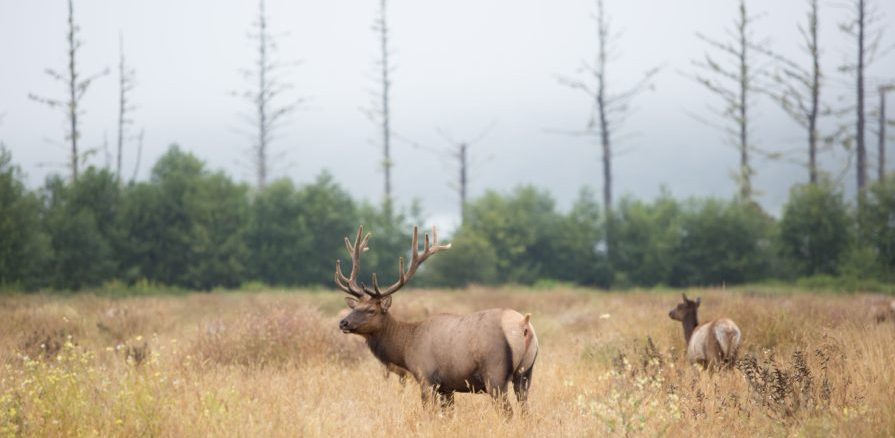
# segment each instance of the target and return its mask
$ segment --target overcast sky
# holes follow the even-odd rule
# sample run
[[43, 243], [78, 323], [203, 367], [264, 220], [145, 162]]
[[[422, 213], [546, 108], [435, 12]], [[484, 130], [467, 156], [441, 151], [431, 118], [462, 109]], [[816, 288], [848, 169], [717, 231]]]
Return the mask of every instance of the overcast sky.
[[[458, 139], [474, 137], [489, 124], [494, 126], [473, 148], [472, 197], [490, 188], [505, 191], [527, 182], [548, 189], [565, 209], [584, 185], [601, 190], [600, 154], [593, 140], [551, 132], [585, 128], [592, 106], [586, 95], [559, 85], [557, 75], [575, 76], [583, 60], [592, 60], [596, 45], [592, 0], [458, 0], [452, 1], [390, 0], [388, 12], [395, 69], [393, 76], [393, 127], [397, 135], [434, 150], [449, 146], [437, 131], [440, 127]], [[97, 146], [116, 137], [118, 33], [124, 34], [126, 56], [137, 72], [135, 127], [146, 131], [140, 178], [147, 178], [152, 163], [174, 142], [197, 155], [212, 169], [222, 169], [240, 180], [253, 181], [245, 152], [251, 143], [239, 113], [251, 110], [229, 92], [247, 87], [238, 69], [247, 68], [255, 55], [247, 36], [258, 2], [210, 0], [78, 0], [74, 4], [84, 46], [78, 63], [84, 75], [110, 68], [114, 73], [97, 81], [84, 99], [83, 145]], [[732, 196], [736, 189], [730, 176], [737, 164], [737, 151], [722, 142], [721, 134], [696, 120], [690, 113], [707, 116], [715, 98], [689, 78], [692, 60], [701, 57], [707, 48], [694, 33], [723, 38], [736, 14], [735, 0], [605, 0], [614, 28], [623, 31], [618, 42], [619, 57], [609, 65], [609, 88], [631, 86], [649, 67], [663, 65], [653, 90], [638, 97], [616, 146], [623, 152], [614, 160], [616, 200], [625, 195], [652, 199], [664, 184], [674, 196]], [[272, 147], [285, 153], [273, 175], [308, 183], [326, 168], [353, 196], [378, 202], [383, 192], [378, 128], [363, 114], [377, 88], [374, 66], [378, 42], [371, 28], [379, 2], [350, 0], [307, 1], [267, 0], [272, 30], [285, 33], [279, 40], [279, 60], [302, 62], [284, 77], [295, 86], [294, 96], [310, 99], [292, 118]], [[27, 174], [29, 186], [38, 187], [49, 172], [65, 173], [64, 116], [28, 99], [29, 93], [61, 97], [65, 89], [43, 73], [44, 68], [65, 66], [65, 0], [0, 0], [0, 115], [0, 137]], [[457, 222], [457, 195], [447, 186], [457, 173], [450, 160], [405, 141], [395, 140], [393, 177], [395, 194], [401, 205], [420, 198], [426, 214], [444, 227]], [[754, 30], [776, 51], [802, 62], [796, 23], [804, 20], [805, 1], [752, 0], [747, 3], [755, 14], [765, 14]], [[821, 30], [823, 65], [829, 78], [826, 96], [831, 102], [852, 100], [848, 81], [835, 68], [852, 57], [852, 43], [835, 28], [850, 15], [822, 1]], [[755, 140], [763, 149], [799, 151], [792, 159], [803, 159], [804, 133], [771, 103], [763, 101], [755, 115]], [[807, 170], [795, 164], [757, 160], [755, 185], [760, 192], [759, 201], [772, 213], [778, 212], [792, 184], [807, 180]], [[895, 43], [895, 1], [877, 1], [889, 30], [883, 41]], [[869, 70], [871, 77], [895, 79], [895, 54], [889, 54]], [[844, 153], [826, 158], [824, 169], [839, 175]], [[133, 168], [133, 149], [126, 150], [125, 168]], [[867, 101], [875, 108], [878, 98], [872, 92]], [[875, 136], [871, 138], [871, 160], [875, 160]], [[844, 180], [853, 187], [853, 173]]]

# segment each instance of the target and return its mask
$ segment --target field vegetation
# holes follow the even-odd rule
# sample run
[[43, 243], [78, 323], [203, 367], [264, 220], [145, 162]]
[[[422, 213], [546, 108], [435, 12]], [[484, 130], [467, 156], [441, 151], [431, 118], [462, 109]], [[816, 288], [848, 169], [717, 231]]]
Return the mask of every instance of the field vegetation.
[[327, 291], [216, 292], [112, 298], [87, 292], [73, 295], [1, 295], [0, 304], [0, 436], [384, 436], [673, 436], [690, 435], [753, 436], [810, 435], [895, 436], [895, 366], [895, 326], [890, 319], [878, 324], [870, 311], [876, 296], [811, 293], [807, 291], [744, 287], [734, 290], [687, 290], [688, 294], [702, 296], [701, 320], [724, 316], [735, 319], [745, 334], [737, 369], [712, 374], [685, 364], [682, 327], [666, 315], [680, 298], [680, 290], [611, 293], [565, 287], [543, 289], [474, 287], [458, 291], [411, 290], [397, 294], [392, 311], [402, 318], [418, 319], [435, 312], [466, 312], [500, 306], [531, 312], [541, 345], [532, 387], [530, 415], [504, 420], [485, 395], [458, 395], [454, 410], [443, 414], [422, 408], [417, 385], [389, 376], [356, 336], [339, 333], [336, 314], [345, 306], [340, 294]]

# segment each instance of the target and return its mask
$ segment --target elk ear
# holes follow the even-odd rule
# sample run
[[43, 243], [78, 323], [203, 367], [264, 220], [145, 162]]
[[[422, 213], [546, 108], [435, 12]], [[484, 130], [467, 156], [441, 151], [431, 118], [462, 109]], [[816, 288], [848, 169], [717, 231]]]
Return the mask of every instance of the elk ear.
[[382, 309], [383, 313], [387, 312], [390, 306], [391, 306], [392, 300], [391, 296], [384, 296], [380, 301], [380, 308]]
[[685, 293], [682, 293], [682, 298], [685, 303], [690, 301], [687, 297]]
[[701, 302], [701, 297], [697, 297], [697, 299], [695, 301], [696, 307], [700, 307], [699, 306]]
[[358, 300], [356, 298], [352, 297], [345, 297], [346, 304], [347, 304], [349, 308], [354, 309], [357, 304], [358, 304]]

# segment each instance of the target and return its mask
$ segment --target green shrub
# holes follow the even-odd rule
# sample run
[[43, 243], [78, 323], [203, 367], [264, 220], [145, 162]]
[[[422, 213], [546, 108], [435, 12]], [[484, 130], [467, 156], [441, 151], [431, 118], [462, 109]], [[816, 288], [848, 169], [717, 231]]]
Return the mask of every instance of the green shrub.
[[830, 182], [826, 181], [820, 183], [797, 186], [790, 191], [790, 197], [785, 207], [779, 227], [779, 248], [787, 264], [793, 268], [795, 275], [806, 276], [821, 274], [835, 275], [838, 271], [840, 260], [851, 243], [851, 228], [852, 224], [847, 207], [840, 192], [834, 188]]

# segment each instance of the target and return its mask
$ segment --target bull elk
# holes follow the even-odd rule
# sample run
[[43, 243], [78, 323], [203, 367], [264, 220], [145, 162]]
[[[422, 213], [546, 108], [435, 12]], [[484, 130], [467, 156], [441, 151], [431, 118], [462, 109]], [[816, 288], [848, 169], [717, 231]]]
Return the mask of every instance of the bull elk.
[[352, 261], [352, 268], [348, 277], [342, 273], [340, 260], [336, 262], [335, 284], [350, 296], [345, 299], [352, 312], [339, 322], [341, 332], [357, 334], [363, 337], [374, 356], [390, 370], [406, 370], [420, 385], [423, 404], [427, 405], [437, 400], [442, 409], [453, 406], [455, 392], [487, 393], [492, 396], [506, 415], [512, 415], [507, 392], [510, 382], [523, 411], [527, 411], [527, 399], [532, 376], [532, 370], [538, 351], [538, 341], [529, 316], [509, 309], [490, 309], [466, 315], [436, 314], [421, 321], [411, 322], [398, 320], [388, 312], [392, 303], [392, 295], [408, 283], [422, 263], [434, 254], [450, 248], [450, 244], [439, 245], [434, 227], [432, 231], [432, 241], [426, 233], [423, 254], [419, 253], [418, 230], [414, 226], [412, 238], [410, 266], [405, 270], [403, 256], [399, 260], [399, 275], [396, 282], [386, 288], [380, 288], [376, 273], [372, 274], [372, 287], [358, 282], [361, 255], [368, 250], [369, 233], [365, 235], [361, 225], [353, 244], [346, 236], [345, 244]]
[[669, 312], [670, 318], [682, 322], [687, 349], [687, 358], [690, 363], [697, 363], [706, 368], [725, 367], [729, 368], [734, 365], [741, 338], [741, 331], [731, 319], [721, 318], [699, 325], [697, 317], [697, 310], [701, 302], [700, 297], [693, 301], [688, 299], [686, 295], [682, 294], [683, 302], [679, 304]]

